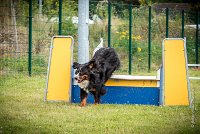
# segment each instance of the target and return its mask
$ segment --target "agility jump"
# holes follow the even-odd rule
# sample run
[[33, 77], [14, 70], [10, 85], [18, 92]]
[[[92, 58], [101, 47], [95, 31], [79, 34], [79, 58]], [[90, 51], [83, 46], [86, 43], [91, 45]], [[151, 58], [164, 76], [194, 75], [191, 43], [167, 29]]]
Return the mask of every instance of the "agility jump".
[[48, 67], [47, 82], [45, 93], [45, 100], [52, 101], [63, 101], [70, 102], [71, 92], [72, 77], [71, 73], [72, 71], [71, 67], [73, 56], [73, 38], [69, 36], [54, 36], [52, 39], [51, 43], [50, 52], [49, 63]]
[[[168, 38], [163, 41], [163, 64], [157, 73], [157, 76], [141, 76], [119, 75], [114, 75], [109, 79], [105, 85], [105, 88], [107, 91], [106, 95], [102, 96], [101, 103], [105, 104], [131, 104], [154, 105], [190, 105], [190, 95], [189, 82], [187, 72], [187, 57], [185, 44], [185, 40], [181, 38], [174, 39]], [[73, 78], [72, 62], [73, 48], [73, 38], [68, 36], [57, 36], [52, 38], [52, 42], [50, 54], [46, 89], [45, 96], [45, 101], [63, 101], [75, 103], [80, 103], [80, 90], [77, 84]], [[90, 94], [88, 97], [88, 103], [92, 103], [94, 102], [93, 98]], [[60, 49], [55, 48], [59, 45]]]

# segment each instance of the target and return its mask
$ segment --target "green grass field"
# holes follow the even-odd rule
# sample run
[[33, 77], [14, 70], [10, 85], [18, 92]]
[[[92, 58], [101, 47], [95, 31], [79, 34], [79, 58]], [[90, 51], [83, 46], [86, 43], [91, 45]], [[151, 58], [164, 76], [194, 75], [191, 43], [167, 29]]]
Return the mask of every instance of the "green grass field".
[[[15, 75], [11, 76], [1, 77], [0, 82], [0, 133], [28, 134], [32, 133], [37, 134], [45, 133], [50, 134], [62, 133], [73, 134], [99, 134], [103, 133], [110, 134], [126, 134], [139, 133], [143, 134], [148, 133], [164, 133], [168, 134], [191, 133], [200, 133], [200, 82], [196, 80], [191, 81], [191, 85], [192, 95], [195, 95], [194, 107], [190, 108], [186, 106], [175, 106], [171, 107], [165, 106], [155, 106], [133, 105], [105, 105], [101, 104], [96, 106], [91, 104], [81, 109], [78, 104], [72, 104], [57, 102], [51, 103], [44, 102], [44, 92], [46, 81], [44, 76], [36, 76], [28, 77], [25, 75]], [[199, 74], [199, 71], [190, 73], [195, 75]]]

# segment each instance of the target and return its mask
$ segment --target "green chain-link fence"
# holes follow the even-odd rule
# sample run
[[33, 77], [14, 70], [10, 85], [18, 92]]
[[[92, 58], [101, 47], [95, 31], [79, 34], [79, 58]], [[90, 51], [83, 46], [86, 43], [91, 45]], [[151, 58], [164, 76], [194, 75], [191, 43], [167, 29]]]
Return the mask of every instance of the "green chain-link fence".
[[[89, 25], [90, 31], [89, 39], [90, 43], [90, 56], [92, 56], [92, 52], [99, 43], [99, 38], [104, 37], [104, 46], [110, 46], [115, 48], [120, 56], [121, 64], [120, 70], [115, 73], [122, 74], [134, 74], [139, 72], [156, 71], [162, 63], [162, 41], [165, 37], [174, 38], [179, 38], [186, 37], [187, 43], [187, 50], [189, 63], [199, 63], [199, 32], [196, 28], [200, 16], [195, 12], [190, 10], [176, 9], [169, 8], [169, 9], [154, 6], [150, 7], [146, 6], [139, 6], [115, 3], [110, 3], [98, 1], [90, 1], [90, 14], [91, 24]], [[57, 1], [43, 1], [42, 6], [36, 1], [28, 2], [23, 0], [13, 1], [6, 1], [1, 0], [0, 13], [0, 68], [1, 76], [12, 73], [13, 74], [23, 73], [28, 74], [46, 74], [48, 61], [50, 44], [52, 36], [61, 34], [73, 36], [75, 40], [74, 49], [74, 60], [77, 61], [77, 35], [78, 27], [77, 23], [78, 19], [78, 4], [79, 3], [67, 0]], [[29, 10], [31, 6], [33, 10]]]
[[[122, 65], [121, 71], [124, 73], [137, 72], [146, 72], [147, 70], [156, 71], [162, 63], [162, 43], [163, 39], [168, 38], [182, 38], [186, 37], [187, 42], [188, 62], [199, 64], [199, 43], [199, 39], [198, 35], [199, 31], [196, 27], [197, 27], [199, 17], [196, 12], [189, 9], [177, 8], [162, 8], [156, 5], [149, 7], [142, 7], [132, 6], [132, 11], [130, 11], [130, 5], [111, 3], [111, 9], [110, 9], [112, 17], [111, 21], [111, 25], [107, 25], [111, 27], [111, 46], [117, 49], [121, 59]], [[132, 16], [130, 19], [130, 12], [132, 12]], [[130, 37], [130, 28], [132, 33]], [[130, 44], [130, 38], [133, 38]], [[132, 48], [132, 51], [129, 49]]]

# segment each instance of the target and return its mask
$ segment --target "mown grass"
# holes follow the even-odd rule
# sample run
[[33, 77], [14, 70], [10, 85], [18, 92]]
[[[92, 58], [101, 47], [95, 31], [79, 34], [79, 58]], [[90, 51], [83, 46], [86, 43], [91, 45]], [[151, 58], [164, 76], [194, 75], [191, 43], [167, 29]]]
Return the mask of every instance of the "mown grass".
[[[196, 133], [200, 132], [200, 90], [199, 81], [195, 80], [191, 81], [191, 87], [193, 94], [195, 90], [195, 110], [186, 106], [176, 106], [172, 107], [166, 106], [160, 106], [128, 105], [106, 105], [102, 104], [97, 106], [90, 104], [82, 109], [78, 104], [70, 104], [62, 102], [56, 102], [52, 103], [48, 102], [44, 102], [45, 76], [40, 75], [29, 77], [25, 75], [14, 75], [12, 76], [1, 77], [0, 82], [0, 133], [17, 133], [15, 134], [32, 133], [36, 134], [45, 133], [51, 134], [60, 133], [74, 134], [103, 133], [113, 134], [146, 133]], [[193, 120], [196, 124], [192, 127]], [[193, 74], [199, 73], [199, 71], [194, 73], [190, 72]]]

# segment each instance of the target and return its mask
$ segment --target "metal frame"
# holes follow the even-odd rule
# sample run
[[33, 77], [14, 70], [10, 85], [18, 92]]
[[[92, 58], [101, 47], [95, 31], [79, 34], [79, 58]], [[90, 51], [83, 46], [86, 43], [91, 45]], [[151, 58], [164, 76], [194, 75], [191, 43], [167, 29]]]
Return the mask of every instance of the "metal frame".
[[200, 67], [200, 64], [188, 64], [189, 67], [198, 67], [196, 66]]
[[184, 50], [185, 54], [184, 52], [185, 55], [186, 63], [185, 67], [186, 65], [186, 75], [188, 86], [188, 91], [189, 103], [190, 108], [192, 106], [191, 97], [190, 84], [188, 72], [188, 61], [187, 54], [186, 41], [186, 37], [184, 37], [184, 46], [185, 52]]
[[[45, 103], [47, 100], [48, 87], [49, 73], [51, 64], [52, 52], [53, 46], [53, 42], [54, 38], [59, 38], [57, 37], [62, 38], [71, 38], [72, 40], [71, 48], [70, 48], [72, 52], [71, 55], [71, 62], [70, 62], [72, 66], [73, 60], [73, 48], [74, 40], [72, 36], [53, 36], [51, 40], [50, 53], [49, 58], [47, 71], [46, 86], [45, 92], [44, 95], [45, 93], [44, 98]], [[72, 79], [69, 80], [71, 81], [70, 84], [71, 89], [69, 91], [69, 102], [71, 102], [71, 95], [72, 83]], [[54, 101], [52, 102], [56, 102], [58, 101]], [[73, 73], [73, 68], [72, 71]]]
[[165, 99], [164, 90], [165, 92], [164, 85], [164, 41], [167, 39], [164, 39], [162, 43], [162, 76], [161, 74], [162, 80], [162, 86], [161, 84], [162, 88], [162, 105], [166, 104], [165, 103]]
[[[200, 67], [200, 64], [188, 64], [188, 67]], [[190, 80], [200, 80], [200, 77], [189, 77]]]

